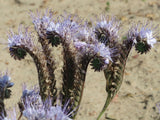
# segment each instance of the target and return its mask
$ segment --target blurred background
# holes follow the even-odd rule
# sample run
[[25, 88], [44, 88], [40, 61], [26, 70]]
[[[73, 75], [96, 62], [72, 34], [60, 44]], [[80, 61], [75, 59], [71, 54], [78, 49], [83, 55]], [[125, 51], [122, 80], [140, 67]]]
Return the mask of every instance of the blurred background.
[[[143, 22], [148, 20], [157, 26], [160, 22], [160, 0], [0, 0], [0, 57], [0, 71], [4, 71], [8, 70], [10, 74], [12, 80], [15, 84], [12, 90], [12, 94], [11, 99], [5, 101], [7, 110], [10, 110], [17, 105], [18, 100], [19, 100], [22, 93], [22, 84], [25, 83], [29, 86], [32, 86], [38, 84], [38, 80], [37, 75], [36, 68], [30, 56], [29, 56], [24, 60], [20, 61], [16, 61], [10, 57], [7, 44], [7, 32], [11, 29], [16, 32], [18, 31], [18, 26], [22, 24], [31, 28], [34, 28], [29, 13], [30, 10], [35, 13], [37, 10], [44, 11], [48, 9], [55, 11], [56, 15], [64, 14], [64, 10], [65, 11], [72, 14], [76, 14], [86, 20], [90, 21], [94, 21], [103, 14], [105, 15], [116, 16], [117, 19], [121, 21], [122, 29], [120, 30], [123, 34], [127, 33], [130, 25], [139, 21]], [[158, 110], [157, 104], [160, 103], [160, 44], [158, 43], [148, 54], [144, 55], [140, 55], [135, 52], [133, 48], [127, 62], [126, 67], [123, 84], [118, 94], [109, 106], [102, 118], [102, 120], [107, 120], [106, 116], [119, 120], [160, 120], [160, 110]], [[92, 120], [96, 119], [102, 108], [106, 99], [107, 95], [105, 91], [105, 80], [103, 72], [98, 73], [91, 70], [89, 65], [83, 96], [82, 100], [78, 114], [75, 120]], [[60, 58], [56, 58], [57, 60]]]

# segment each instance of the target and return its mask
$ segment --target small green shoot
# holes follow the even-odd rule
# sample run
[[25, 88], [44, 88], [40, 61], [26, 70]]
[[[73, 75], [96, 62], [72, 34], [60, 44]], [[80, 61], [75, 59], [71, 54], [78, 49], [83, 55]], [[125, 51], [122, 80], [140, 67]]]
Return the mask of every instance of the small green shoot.
[[105, 10], [108, 11], [109, 11], [110, 7], [110, 2], [106, 2], [106, 5]]

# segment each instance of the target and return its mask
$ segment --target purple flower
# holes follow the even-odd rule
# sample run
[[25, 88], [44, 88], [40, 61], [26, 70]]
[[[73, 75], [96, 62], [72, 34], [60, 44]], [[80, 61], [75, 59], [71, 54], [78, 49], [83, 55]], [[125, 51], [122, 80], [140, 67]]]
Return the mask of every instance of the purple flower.
[[108, 48], [110, 47], [106, 47], [103, 43], [100, 43], [95, 46], [95, 51], [97, 54], [105, 59], [105, 64], [109, 64], [109, 61], [112, 61], [111, 56], [112, 52], [109, 52], [112, 50]]
[[9, 81], [12, 79], [8, 76], [8, 72], [4, 73], [6, 74], [1, 74], [0, 79], [0, 98], [2, 101], [7, 98], [10, 98], [11, 92], [11, 90], [9, 88], [13, 86], [15, 84]]
[[158, 29], [157, 31], [158, 26], [153, 26], [151, 23], [147, 22], [145, 24], [139, 23], [135, 25], [133, 25], [130, 29], [128, 33], [128, 40], [132, 40], [133, 42], [133, 44], [135, 44], [140, 41], [146, 41], [146, 42], [149, 46], [153, 47], [156, 42], [157, 42], [156, 37], [158, 36], [156, 36], [158, 33]]
[[78, 59], [80, 58], [78, 57], [83, 57], [84, 55], [88, 55], [89, 57], [94, 58], [95, 55], [101, 56], [104, 60], [105, 65], [103, 67], [107, 64], [109, 64], [109, 61], [112, 61], [111, 56], [113, 52], [111, 52], [112, 50], [103, 43], [102, 43], [97, 39], [96, 38], [93, 28], [89, 28], [87, 27], [87, 23], [86, 23], [78, 30], [80, 31], [76, 33], [74, 37], [74, 43], [73, 41], [74, 46], [77, 51]]
[[66, 109], [68, 104], [65, 105], [64, 108], [60, 107], [62, 106], [57, 104], [56, 106], [53, 106], [48, 109], [47, 114], [48, 115], [46, 115], [48, 120], [73, 120], [70, 118], [69, 117], [72, 113], [73, 112], [69, 113], [68, 113], [67, 109]]
[[57, 21], [59, 22], [59, 26], [58, 33], [63, 39], [65, 43], [69, 44], [73, 44], [73, 41], [77, 40], [76, 39], [77, 34], [82, 30], [82, 23], [83, 25], [82, 21], [78, 16], [74, 15], [70, 15], [66, 13], [64, 14], [66, 15], [62, 15], [64, 16], [59, 17]]
[[114, 17], [110, 18], [105, 16], [101, 16], [101, 19], [98, 21], [97, 22], [95, 28], [95, 30], [96, 36], [99, 41], [105, 43], [103, 44], [107, 44], [107, 42], [112, 41], [120, 39], [119, 38], [118, 32], [120, 27], [120, 24]]
[[18, 30], [18, 34], [15, 34], [12, 30], [8, 36], [8, 47], [20, 46], [23, 45], [28, 48], [32, 50], [35, 48], [34, 45], [34, 44], [31, 33], [29, 31], [28, 33], [28, 28], [27, 28], [20, 26]]
[[14, 84], [15, 83], [10, 82], [11, 78], [8, 76], [8, 72], [6, 72], [4, 76], [1, 72], [0, 81], [0, 88], [3, 89], [12, 87]]
[[[66, 15], [61, 15], [61, 16], [55, 19], [53, 19], [53, 12], [48, 10], [43, 14], [42, 14], [39, 12], [37, 12], [37, 15], [35, 15], [32, 13], [31, 12], [32, 21], [35, 27], [35, 29], [40, 37], [44, 38], [48, 38], [46, 33], [54, 32], [55, 33], [67, 43], [71, 43], [73, 40], [73, 38], [74, 34], [78, 32], [80, 27], [81, 27], [81, 22], [80, 18], [76, 17], [78, 16], [73, 16], [66, 13], [64, 14]], [[54, 33], [53, 36], [54, 38]]]
[[22, 99], [22, 101], [24, 105], [24, 109], [23, 114], [28, 120], [32, 120], [36, 119], [41, 120], [72, 120], [69, 117], [70, 113], [67, 113], [66, 108], [67, 107], [62, 108], [61, 106], [57, 104], [56, 106], [52, 106], [52, 102], [51, 98], [49, 98], [44, 102], [42, 102], [41, 97], [39, 94], [39, 91], [37, 91], [37, 88], [35, 88], [32, 90], [27, 90], [25, 86], [22, 88], [24, 89]]
[[46, 30], [52, 30], [50, 29], [55, 28], [56, 24], [55, 26], [55, 21], [54, 23], [52, 16], [53, 18], [53, 12], [49, 10], [45, 10], [47, 11], [43, 14], [42, 14], [38, 11], [37, 10], [37, 14], [35, 14], [31, 12], [30, 15], [32, 19], [32, 21], [35, 27], [35, 29], [40, 37], [44, 37], [46, 32]]

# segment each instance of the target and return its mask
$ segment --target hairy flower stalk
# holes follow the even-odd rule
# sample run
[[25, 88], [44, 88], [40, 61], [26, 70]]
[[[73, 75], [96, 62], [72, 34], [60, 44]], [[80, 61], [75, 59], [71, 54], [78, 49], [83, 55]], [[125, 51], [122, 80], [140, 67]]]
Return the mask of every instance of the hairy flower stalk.
[[[39, 90], [35, 86], [33, 90], [27, 90], [25, 85], [23, 88], [23, 95], [22, 95], [20, 103], [21, 103], [21, 106], [23, 106], [23, 110], [21, 110], [21, 113], [29, 120], [72, 120], [69, 117], [69, 116], [71, 113], [66, 109], [68, 105], [68, 103], [64, 105], [63, 109], [62, 106], [57, 104], [57, 105], [52, 106], [52, 101], [54, 101], [50, 98], [48, 98], [43, 102], [40, 95], [39, 94]], [[20, 117], [19, 118], [20, 120]]]
[[[117, 93], [121, 85], [122, 84], [125, 67], [128, 56], [133, 46], [136, 48], [137, 52], [143, 54], [143, 53], [147, 53], [156, 42], [156, 40], [153, 35], [152, 37], [152, 32], [157, 32], [156, 30], [157, 26], [155, 27], [154, 28], [148, 27], [148, 23], [147, 23], [144, 25], [139, 26], [139, 25], [132, 27], [131, 28], [128, 33], [126, 41], [125, 39], [122, 44], [121, 44], [117, 42], [113, 39], [109, 40], [111, 39], [107, 38], [108, 34], [106, 36], [108, 44], [106, 44], [110, 46], [114, 45], [118, 52], [118, 55], [113, 57], [113, 62], [111, 62], [107, 68], [107, 69], [104, 70], [104, 74], [106, 79], [106, 91], [108, 94], [105, 104], [102, 110], [97, 119], [98, 120], [99, 120], [102, 115], [105, 111], [108, 106], [114, 97]], [[144, 45], [139, 45], [139, 44], [143, 44]], [[153, 29], [153, 31], [151, 30]], [[109, 33], [108, 31], [107, 33]]]
[[[37, 119], [56, 120], [70, 120], [75, 117], [79, 108], [83, 93], [87, 70], [89, 63], [94, 71], [103, 71], [106, 79], [106, 87], [107, 97], [104, 106], [97, 119], [99, 120], [102, 115], [120, 88], [122, 83], [126, 63], [129, 53], [134, 45], [136, 51], [141, 54], [146, 53], [153, 47], [156, 42], [156, 38], [158, 33], [157, 26], [154, 26], [148, 22], [144, 24], [139, 23], [131, 27], [128, 32], [126, 40], [120, 41], [119, 35], [120, 23], [113, 17], [108, 17], [102, 16], [91, 28], [88, 23], [89, 22], [85, 22], [77, 16], [68, 14], [62, 15], [55, 19], [53, 17], [53, 12], [47, 10], [43, 15], [39, 12], [35, 15], [31, 12], [32, 21], [35, 27], [38, 37], [38, 43], [40, 43], [40, 46], [35, 46], [33, 37], [26, 27], [23, 31], [21, 26], [17, 35], [11, 32], [8, 39], [8, 43], [10, 54], [15, 60], [20, 60], [24, 59], [28, 52], [33, 59], [37, 69], [39, 82], [39, 90], [24, 90], [23, 95], [19, 104], [21, 115], [25, 116], [29, 120]], [[62, 46], [63, 63], [62, 72], [62, 87], [59, 94], [57, 91], [56, 83], [55, 74], [56, 67], [54, 57], [52, 54], [51, 47], [56, 47], [60, 45]], [[58, 93], [62, 99], [61, 101], [61, 105], [55, 105], [57, 99]], [[3, 99], [0, 103], [2, 110], [4, 109]], [[3, 110], [4, 116], [0, 116], [4, 118], [7, 114]], [[66, 105], [67, 100], [71, 101]], [[54, 98], [48, 100], [48, 97]], [[19, 119], [22, 117], [20, 115]]]
[[8, 44], [11, 56], [15, 59], [22, 60], [20, 59], [24, 59], [24, 54], [25, 52], [25, 56], [27, 52], [33, 59], [37, 69], [39, 82], [40, 90], [41, 92], [40, 93], [42, 97], [42, 99], [44, 99], [48, 96], [45, 94], [47, 90], [46, 85], [47, 85], [46, 80], [45, 70], [44, 69], [45, 65], [43, 60], [40, 61], [40, 58], [35, 54], [36, 52], [35, 46], [32, 39], [30, 32], [29, 34], [27, 27], [23, 33], [22, 28], [22, 27], [19, 28], [19, 32], [18, 34], [14, 34], [13, 32], [10, 34], [8, 39], [9, 43]]
[[71, 107], [74, 106], [74, 101], [75, 103], [74, 97], [74, 93], [73, 88], [74, 90], [75, 77], [77, 68], [77, 64], [76, 64], [74, 52], [73, 52], [71, 47], [72, 41], [72, 34], [77, 31], [74, 31], [77, 24], [71, 21], [71, 16], [64, 17], [63, 15], [61, 23], [62, 29], [63, 32], [61, 33], [62, 39], [63, 55], [63, 65], [62, 74], [63, 76], [62, 81], [63, 79], [61, 94], [63, 99], [62, 100], [62, 104], [64, 105], [67, 100], [70, 99], [71, 102], [69, 104], [67, 109], [70, 109], [71, 111], [75, 108]]
[[[86, 22], [80, 27], [78, 32], [73, 35], [75, 35], [73, 43], [76, 51], [76, 59], [78, 67], [76, 74], [76, 77], [74, 85], [74, 106], [77, 108], [76, 111], [77, 112], [82, 98], [85, 81], [87, 70], [89, 64], [91, 60], [95, 59], [95, 57], [99, 57], [103, 58], [104, 64], [99, 68], [102, 69], [109, 63], [105, 61], [107, 61], [111, 60], [110, 57], [110, 52], [107, 46], [106, 48], [105, 45], [102, 43], [101, 43], [95, 39], [95, 35], [93, 29], [88, 27], [88, 23]], [[104, 54], [102, 54], [102, 51], [106, 53]]]
[[56, 82], [54, 72], [56, 68], [55, 67], [55, 62], [51, 53], [51, 48], [50, 50], [47, 38], [47, 31], [50, 27], [51, 25], [52, 27], [53, 21], [52, 23], [53, 12], [47, 10], [45, 14], [42, 17], [41, 14], [38, 12], [36, 17], [33, 13], [31, 15], [33, 22], [34, 25], [39, 37], [38, 41], [39, 41], [42, 47], [43, 52], [45, 57], [48, 74], [48, 77], [46, 81], [47, 81], [48, 85], [46, 86], [48, 90], [48, 94], [51, 96], [55, 96], [55, 100], [56, 100], [57, 90], [55, 86], [56, 86]]

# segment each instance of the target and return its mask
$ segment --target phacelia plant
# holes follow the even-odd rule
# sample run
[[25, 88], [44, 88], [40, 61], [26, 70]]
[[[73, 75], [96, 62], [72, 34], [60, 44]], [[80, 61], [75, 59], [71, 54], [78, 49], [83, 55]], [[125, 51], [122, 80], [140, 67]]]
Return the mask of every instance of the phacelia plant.
[[[21, 25], [19, 28], [18, 33], [10, 32], [8, 36], [8, 45], [11, 56], [16, 60], [21, 60], [25, 58], [28, 53], [32, 57], [37, 69], [38, 74], [39, 86], [39, 90], [34, 89], [30, 91], [24, 89], [23, 94], [19, 103], [20, 113], [24, 116], [29, 120], [40, 120], [44, 119], [53, 120], [67, 120], [74, 119], [77, 113], [82, 97], [85, 81], [87, 69], [89, 63], [94, 71], [103, 71], [106, 79], [106, 87], [107, 97], [104, 106], [97, 119], [99, 120], [101, 116], [105, 111], [111, 101], [117, 93], [121, 85], [123, 80], [123, 76], [127, 59], [132, 47], [135, 47], [135, 49], [138, 53], [143, 54], [149, 52], [156, 42], [156, 38], [158, 37], [158, 27], [153, 25], [149, 22], [143, 23], [138, 23], [131, 26], [127, 33], [125, 40], [121, 40], [121, 36], [119, 36], [119, 31], [121, 28], [120, 22], [116, 18], [107, 16], [103, 16], [100, 18], [90, 26], [88, 22], [82, 19], [75, 15], [71, 15], [65, 14], [60, 16], [56, 18], [53, 12], [48, 10], [43, 14], [39, 12], [35, 14], [31, 12], [31, 16], [38, 38], [38, 44], [33, 34], [28, 28]], [[57, 90], [56, 83], [57, 81], [55, 75], [56, 66], [55, 57], [52, 51], [52, 47], [57, 47], [62, 46], [63, 55], [62, 80], [62, 87], [60, 91]], [[61, 101], [61, 106], [55, 103], [58, 99], [60, 95]], [[5, 112], [2, 111], [0, 112], [6, 116]], [[20, 115], [19, 119], [22, 117]]]

